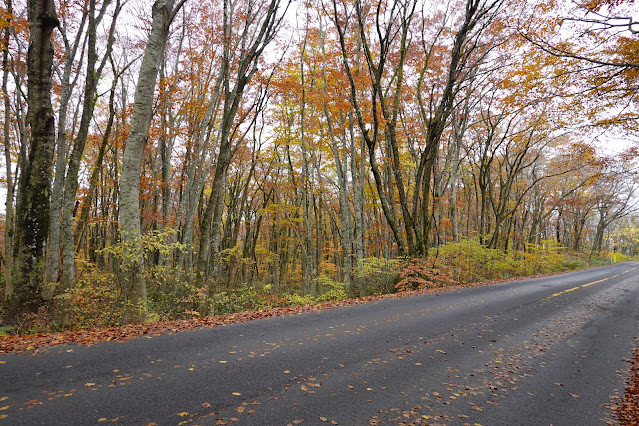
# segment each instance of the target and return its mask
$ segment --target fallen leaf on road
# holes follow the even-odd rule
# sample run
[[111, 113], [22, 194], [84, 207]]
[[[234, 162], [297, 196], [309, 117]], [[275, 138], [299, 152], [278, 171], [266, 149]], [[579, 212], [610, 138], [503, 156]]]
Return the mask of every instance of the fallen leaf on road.
[[205, 408], [210, 408], [211, 406], [211, 404], [207, 402], [206, 402], [202, 404], [202, 407]]
[[328, 422], [328, 419], [326, 417], [320, 416], [319, 419], [323, 422]]
[[100, 422], [104, 422], [107, 421], [107, 418], [103, 417], [101, 418], [100, 418], [96, 421]]
[[241, 414], [242, 413], [245, 411], [245, 407], [241, 406], [240, 406], [236, 408], [236, 411]]
[[3, 411], [8, 409], [14, 405], [15, 404], [11, 404], [6, 406], [0, 407], [0, 411]]
[[331, 420], [331, 424], [336, 425], [338, 425], [338, 422], [335, 420]]
[[183, 417], [188, 415], [190, 413], [186, 412], [180, 412], [182, 413], [178, 413], [178, 416]]
[[242, 394], [238, 392], [233, 392], [232, 395], [239, 396]]
[[301, 419], [295, 419], [297, 420], [293, 420], [292, 423], [297, 425], [298, 424], [302, 423], [305, 420]]

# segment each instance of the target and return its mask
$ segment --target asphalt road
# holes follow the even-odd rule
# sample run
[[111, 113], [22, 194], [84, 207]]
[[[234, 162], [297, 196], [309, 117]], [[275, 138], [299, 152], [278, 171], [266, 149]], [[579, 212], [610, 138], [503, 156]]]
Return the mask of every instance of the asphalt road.
[[250, 425], [391, 424], [570, 425], [604, 424], [612, 419], [609, 407], [623, 392], [628, 363], [639, 329], [639, 263], [627, 263], [562, 275], [379, 302], [149, 338], [90, 346], [59, 346], [34, 355], [9, 354], [0, 358], [0, 424], [34, 425], [116, 423], [125, 424], [246, 424]]

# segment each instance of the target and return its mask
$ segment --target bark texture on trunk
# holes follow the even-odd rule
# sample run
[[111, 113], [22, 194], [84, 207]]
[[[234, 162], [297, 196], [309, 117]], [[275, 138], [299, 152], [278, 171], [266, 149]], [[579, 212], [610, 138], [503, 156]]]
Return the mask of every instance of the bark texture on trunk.
[[[3, 132], [4, 138], [4, 146], [7, 192], [5, 204], [5, 229], [4, 233], [5, 243], [4, 259], [5, 269], [5, 297], [9, 297], [13, 291], [13, 284], [12, 280], [11, 267], [13, 263], [13, 238], [14, 216], [13, 204], [14, 194], [14, 187], [11, 163], [10, 124], [10, 98], [8, 93], [9, 59], [9, 49], [5, 48], [3, 54], [3, 69], [2, 92], [4, 99], [4, 107], [5, 107]], [[13, 12], [12, 5], [12, 0], [7, 0], [7, 26], [4, 31], [3, 42], [4, 46], [9, 46], [10, 37], [11, 21]]]
[[174, 0], [156, 0], [152, 8], [152, 27], [141, 65], [134, 101], [134, 108], [131, 120], [131, 126], [124, 153], [120, 181], [120, 206], [119, 217], [121, 238], [124, 249], [122, 275], [125, 280], [125, 311], [123, 321], [128, 324], [142, 322], [146, 319], [147, 309], [147, 297], [143, 253], [141, 242], [140, 211], [139, 193], [141, 165], [152, 115], [153, 96], [160, 67], [162, 63], [170, 24], [173, 14]]
[[49, 197], [55, 138], [55, 121], [51, 101], [52, 64], [54, 52], [51, 37], [53, 31], [59, 24], [53, 0], [29, 0], [28, 5], [28, 17], [30, 33], [28, 56], [28, 117], [31, 133], [28, 157], [21, 175], [19, 187], [21, 194], [16, 216], [17, 223], [15, 239], [17, 257], [14, 275], [14, 289], [5, 319], [10, 322], [19, 321], [22, 314], [36, 313], [42, 301], [42, 283], [46, 260], [46, 245], [49, 227]]

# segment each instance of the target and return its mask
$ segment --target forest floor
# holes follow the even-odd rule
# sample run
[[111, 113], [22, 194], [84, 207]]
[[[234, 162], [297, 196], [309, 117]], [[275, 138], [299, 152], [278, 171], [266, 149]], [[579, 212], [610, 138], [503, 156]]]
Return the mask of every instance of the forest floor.
[[414, 296], [424, 294], [435, 294], [459, 290], [464, 288], [495, 285], [501, 283], [566, 274], [570, 272], [556, 272], [554, 273], [517, 277], [466, 284], [449, 285], [444, 287], [431, 288], [387, 294], [348, 298], [343, 300], [306, 305], [279, 307], [261, 310], [247, 310], [240, 312], [222, 315], [165, 321], [148, 322], [114, 327], [74, 330], [33, 334], [17, 334], [4, 336], [0, 335], [0, 354], [7, 353], [28, 353], [40, 351], [48, 347], [64, 344], [91, 345], [112, 341], [123, 341], [148, 336], [153, 336], [227, 325], [272, 317], [276, 317], [337, 308], [352, 305], [358, 305], [386, 299], [394, 299]]

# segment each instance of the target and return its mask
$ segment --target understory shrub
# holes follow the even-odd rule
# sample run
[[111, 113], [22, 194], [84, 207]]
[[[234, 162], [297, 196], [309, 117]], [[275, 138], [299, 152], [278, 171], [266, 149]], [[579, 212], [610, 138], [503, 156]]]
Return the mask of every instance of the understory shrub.
[[[302, 267], [297, 264], [275, 290], [266, 275], [234, 254], [240, 252], [235, 247], [223, 261], [228, 270], [235, 271], [231, 280], [228, 273], [216, 283], [215, 291], [209, 294], [209, 286], [214, 285], [214, 279], [201, 285], [193, 275], [189, 276], [175, 265], [158, 265], [159, 255], [172, 252], [173, 256], [186, 248], [169, 242], [168, 234], [155, 233], [144, 237], [149, 321], [187, 318], [207, 314], [220, 315], [249, 310], [258, 310], [342, 300], [348, 298], [344, 283], [336, 280], [340, 270], [325, 263], [321, 264], [322, 273], [312, 283], [313, 294], [301, 294]], [[364, 296], [472, 283], [490, 280], [571, 270], [593, 265], [625, 261], [632, 258], [623, 254], [606, 252], [594, 254], [573, 252], [551, 241], [544, 241], [539, 245], [527, 245], [526, 250], [506, 253], [502, 250], [489, 249], [480, 244], [476, 238], [442, 245], [427, 258], [410, 258], [387, 259], [372, 257], [362, 259], [352, 270], [354, 296]], [[123, 312], [123, 282], [118, 273], [106, 271], [80, 258], [77, 262], [76, 282], [73, 288], [56, 296], [36, 314], [31, 314], [15, 328], [0, 328], [0, 336], [11, 333], [34, 333], [67, 329], [82, 329], [115, 326], [120, 323]], [[124, 251], [120, 245], [102, 250], [117, 264], [122, 261]], [[259, 278], [253, 281], [252, 272]]]
[[586, 261], [579, 259], [569, 258], [565, 258], [567, 259], [563, 259], [561, 263], [562, 269], [569, 270], [574, 270], [587, 267], [588, 263]]
[[527, 244], [526, 252], [516, 252], [515, 255], [518, 262], [516, 273], [517, 276], [524, 276], [551, 273], [564, 270], [562, 264], [564, 258], [561, 252], [566, 249], [553, 240], [543, 240], [541, 245]]
[[[490, 249], [482, 245], [476, 240], [463, 240], [457, 243], [450, 242], [440, 246], [438, 255], [424, 259], [416, 258], [404, 262], [400, 272], [400, 280], [397, 285], [397, 290], [404, 291], [424, 288], [441, 287], [457, 283], [465, 284], [521, 276], [525, 276], [557, 272], [588, 266], [586, 261], [564, 255], [566, 249], [553, 241], [544, 241], [539, 245], [527, 245], [526, 251], [506, 253], [502, 250]], [[607, 263], [611, 259], [610, 255], [606, 255]], [[626, 259], [618, 254], [618, 259]]]
[[439, 252], [439, 257], [442, 263], [448, 265], [453, 279], [458, 282], [463, 283], [470, 283], [510, 277], [513, 273], [514, 265], [511, 259], [504, 255], [503, 251], [493, 249], [489, 249], [482, 245], [475, 239], [467, 239], [457, 243], [451, 242], [447, 243], [440, 247]]
[[54, 329], [85, 329], [118, 325], [122, 315], [123, 304], [121, 290], [114, 275], [98, 269], [93, 263], [81, 262], [77, 270], [77, 284], [69, 290], [54, 297], [54, 305], [56, 314], [52, 319]]
[[318, 280], [319, 294], [315, 298], [315, 302], [336, 301], [346, 299], [347, 296], [344, 283], [335, 281], [325, 274], [321, 274]]
[[400, 281], [394, 286], [400, 291], [407, 291], [428, 288], [444, 287], [448, 285], [453, 285], [458, 283], [452, 276], [450, 266], [437, 259], [429, 258], [415, 258], [407, 261], [399, 273]]
[[242, 285], [235, 288], [229, 289], [224, 288], [216, 292], [212, 298], [213, 314], [220, 315], [248, 310], [258, 310], [271, 308], [276, 304], [275, 300], [262, 292], [260, 292], [253, 286]]
[[401, 259], [386, 259], [373, 257], [369, 257], [359, 261], [353, 275], [353, 292], [359, 296], [365, 296], [379, 294], [393, 293], [397, 290], [395, 286], [400, 278], [399, 272], [401, 268]]

